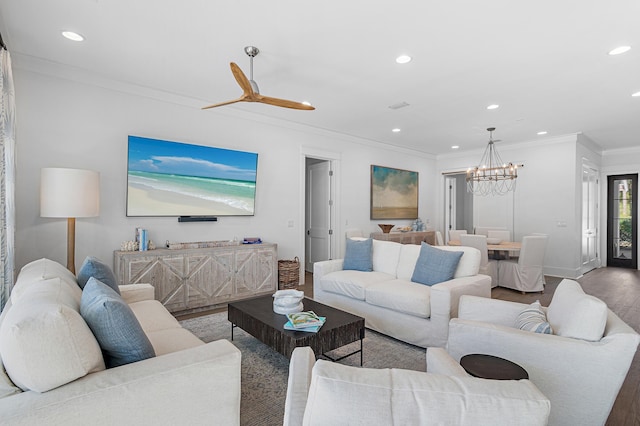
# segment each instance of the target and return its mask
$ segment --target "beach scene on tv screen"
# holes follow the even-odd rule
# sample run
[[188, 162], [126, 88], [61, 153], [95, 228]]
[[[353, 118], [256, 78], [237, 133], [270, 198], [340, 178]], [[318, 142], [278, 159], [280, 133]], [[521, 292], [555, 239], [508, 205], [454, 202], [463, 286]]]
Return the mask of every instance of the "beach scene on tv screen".
[[206, 215], [229, 216], [253, 215], [255, 207], [255, 195], [257, 168], [257, 154], [206, 146], [129, 136], [128, 145], [128, 175], [127, 216], [187, 216]]

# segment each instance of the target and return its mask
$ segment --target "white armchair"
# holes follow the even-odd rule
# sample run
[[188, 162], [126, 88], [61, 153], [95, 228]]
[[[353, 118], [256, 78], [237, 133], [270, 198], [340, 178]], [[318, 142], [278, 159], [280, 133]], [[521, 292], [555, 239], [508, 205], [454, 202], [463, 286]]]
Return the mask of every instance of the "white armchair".
[[511, 381], [488, 380], [470, 377], [440, 348], [429, 349], [427, 355], [429, 373], [398, 369], [374, 369], [353, 367], [321, 360], [316, 362], [313, 351], [308, 347], [299, 347], [293, 351], [290, 364], [284, 421], [284, 426], [369, 424], [376, 425], [523, 425], [546, 425], [550, 409], [549, 400], [529, 380]]
[[[549, 308], [545, 309], [548, 320], [556, 334], [540, 334], [518, 329], [516, 323], [518, 315], [530, 305], [493, 299], [462, 296], [459, 308], [459, 318], [451, 319], [447, 350], [457, 362], [462, 356], [473, 353], [483, 353], [508, 359], [522, 366], [528, 373], [531, 380], [551, 402], [549, 425], [603, 425], [606, 421], [635, 354], [640, 340], [640, 336], [611, 311], [600, 301], [583, 293], [578, 283], [570, 280], [564, 280], [558, 287]], [[587, 337], [591, 340], [569, 336]]]

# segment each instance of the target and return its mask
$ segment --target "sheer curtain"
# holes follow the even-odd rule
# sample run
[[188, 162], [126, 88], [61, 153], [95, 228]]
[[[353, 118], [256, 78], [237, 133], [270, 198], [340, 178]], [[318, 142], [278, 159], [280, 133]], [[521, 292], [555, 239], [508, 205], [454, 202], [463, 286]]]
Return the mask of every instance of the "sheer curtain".
[[12, 75], [10, 55], [5, 46], [0, 35], [0, 91], [1, 95], [0, 114], [0, 309], [2, 309], [7, 301], [13, 285], [14, 275], [14, 260], [15, 252], [14, 248], [15, 232], [15, 95]]

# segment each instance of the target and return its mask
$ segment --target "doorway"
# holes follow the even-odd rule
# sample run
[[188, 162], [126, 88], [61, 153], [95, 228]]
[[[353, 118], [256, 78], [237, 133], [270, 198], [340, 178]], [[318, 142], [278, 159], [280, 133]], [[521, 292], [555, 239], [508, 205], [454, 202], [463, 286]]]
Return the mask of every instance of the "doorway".
[[612, 266], [637, 269], [637, 190], [638, 174], [626, 174], [608, 176], [607, 207], [608, 216], [607, 221], [607, 266]]
[[466, 229], [469, 234], [473, 233], [473, 214], [474, 208], [473, 195], [467, 191], [466, 177], [466, 173], [452, 173], [444, 175], [445, 210], [445, 244], [449, 239], [449, 231]]
[[305, 161], [305, 189], [305, 270], [313, 273], [313, 266], [315, 262], [327, 260], [332, 258], [333, 216], [333, 203], [332, 186], [333, 173], [331, 161], [307, 157]]
[[598, 216], [599, 208], [598, 194], [600, 193], [598, 176], [599, 172], [594, 166], [585, 162], [582, 167], [582, 237], [581, 260], [581, 273], [582, 275], [600, 266], [599, 245], [600, 233], [598, 228], [599, 218]]

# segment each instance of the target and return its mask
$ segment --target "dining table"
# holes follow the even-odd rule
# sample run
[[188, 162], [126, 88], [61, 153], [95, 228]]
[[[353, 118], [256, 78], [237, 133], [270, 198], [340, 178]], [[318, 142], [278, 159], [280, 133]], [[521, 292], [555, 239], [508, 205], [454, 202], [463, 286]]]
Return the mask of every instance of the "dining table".
[[[487, 249], [490, 253], [492, 251], [497, 254], [504, 256], [508, 258], [510, 253], [515, 256], [520, 252], [522, 246], [521, 242], [503, 241], [498, 244], [487, 244]], [[460, 246], [461, 244], [460, 240], [449, 240], [448, 245], [453, 246]]]

